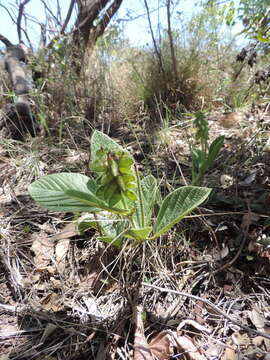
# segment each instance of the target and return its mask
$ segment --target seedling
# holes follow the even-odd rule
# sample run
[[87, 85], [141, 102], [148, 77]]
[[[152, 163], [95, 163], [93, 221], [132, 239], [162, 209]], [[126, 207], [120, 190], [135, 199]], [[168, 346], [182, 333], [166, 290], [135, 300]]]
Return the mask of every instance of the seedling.
[[191, 152], [192, 154], [192, 185], [196, 185], [200, 184], [206, 172], [213, 166], [214, 162], [224, 143], [224, 136], [220, 136], [215, 139], [209, 146], [209, 131], [208, 122], [204, 113], [199, 112], [195, 114], [194, 126], [196, 130], [195, 138], [200, 144], [200, 148], [192, 148]]
[[[96, 130], [91, 137], [91, 158], [90, 169], [96, 174], [95, 178], [90, 178], [84, 175], [76, 173], [63, 173], [47, 175], [29, 185], [29, 193], [36, 202], [52, 211], [85, 213], [77, 219], [79, 231], [83, 231], [93, 228], [100, 232], [99, 240], [121, 247], [126, 239], [132, 239], [135, 245], [147, 240], [153, 240], [164, 234], [193, 210], [206, 200], [211, 190], [204, 187], [187, 186], [179, 188], [168, 194], [162, 201], [158, 183], [155, 177], [151, 175], [141, 177], [138, 172], [133, 158], [129, 152], [106, 135]], [[159, 207], [157, 218], [152, 220], [155, 205]]]

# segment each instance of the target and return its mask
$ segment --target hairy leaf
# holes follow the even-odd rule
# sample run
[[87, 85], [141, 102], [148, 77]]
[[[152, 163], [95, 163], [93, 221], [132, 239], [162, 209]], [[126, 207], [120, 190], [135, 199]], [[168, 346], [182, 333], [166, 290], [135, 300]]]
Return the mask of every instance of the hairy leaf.
[[96, 182], [84, 175], [76, 173], [60, 173], [58, 174], [53, 174], [45, 176], [31, 184], [28, 189], [31, 196], [36, 202], [52, 211], [75, 212], [96, 212], [102, 209], [121, 214], [126, 214], [127, 211], [120, 209], [108, 207], [106, 203], [100, 199], [95, 194], [97, 187]]
[[131, 238], [140, 241], [148, 240], [147, 239], [152, 230], [152, 227], [144, 227], [146, 228], [135, 229], [137, 228], [132, 228], [127, 231], [124, 236], [128, 238]]
[[96, 161], [97, 159], [97, 152], [101, 149], [106, 149], [107, 151], [116, 152], [127, 152], [124, 148], [109, 137], [103, 133], [97, 130], [95, 130], [91, 138], [91, 158], [92, 162]]
[[200, 187], [188, 186], [179, 188], [174, 191], [167, 196], [162, 203], [157, 219], [154, 229], [154, 234], [151, 239], [156, 238], [165, 233], [194, 209], [199, 206], [202, 202], [206, 200], [211, 191], [211, 189]]
[[155, 204], [161, 203], [161, 197], [159, 188], [156, 179], [153, 175], [149, 175], [140, 180], [141, 186], [142, 194], [142, 202], [140, 202], [139, 193], [138, 195], [139, 189], [137, 190], [138, 198], [137, 202], [135, 203], [136, 211], [134, 217], [134, 219], [138, 227], [144, 227], [150, 225], [153, 214], [153, 209]]

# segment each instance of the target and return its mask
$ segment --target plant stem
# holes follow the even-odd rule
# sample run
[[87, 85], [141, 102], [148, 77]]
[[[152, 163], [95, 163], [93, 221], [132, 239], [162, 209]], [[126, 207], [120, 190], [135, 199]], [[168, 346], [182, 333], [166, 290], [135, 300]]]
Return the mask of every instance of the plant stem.
[[141, 226], [143, 229], [145, 225], [144, 218], [144, 211], [142, 195], [142, 191], [140, 179], [138, 172], [138, 170], [136, 166], [135, 167], [136, 177], [137, 181], [138, 189], [139, 202], [141, 215]]

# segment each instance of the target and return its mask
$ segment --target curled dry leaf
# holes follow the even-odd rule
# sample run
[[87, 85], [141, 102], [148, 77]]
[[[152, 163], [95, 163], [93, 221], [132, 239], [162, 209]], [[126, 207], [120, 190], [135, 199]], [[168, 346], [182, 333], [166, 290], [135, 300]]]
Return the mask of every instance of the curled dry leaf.
[[173, 355], [173, 345], [174, 341], [172, 336], [171, 335], [171, 334], [166, 331], [163, 331], [158, 334], [150, 341], [149, 346], [150, 344], [150, 349], [154, 359], [163, 360], [167, 359], [171, 356]]
[[30, 236], [33, 241], [31, 248], [31, 249], [34, 253], [34, 262], [36, 266], [38, 269], [47, 267], [50, 263], [54, 253], [54, 246], [53, 242], [49, 239], [46, 233], [42, 231], [38, 232], [40, 233], [34, 233]]
[[133, 319], [135, 326], [134, 347], [134, 355], [133, 359], [136, 360], [154, 360], [151, 354], [150, 348], [146, 340], [144, 333], [144, 327], [142, 319], [142, 307], [137, 305], [133, 307]]
[[233, 344], [233, 343], [230, 339], [227, 344], [227, 345], [223, 358], [222, 356], [222, 360], [237, 360], [236, 350], [237, 346]]
[[251, 321], [256, 328], [257, 330], [261, 330], [263, 331], [265, 323], [265, 319], [261, 312], [256, 308], [255, 307], [252, 309], [253, 310], [248, 312], [248, 315]]
[[249, 336], [245, 333], [241, 334], [239, 332], [235, 332], [231, 337], [233, 341], [234, 344], [238, 346], [246, 347], [250, 344], [250, 340]]
[[65, 261], [66, 257], [69, 247], [70, 240], [68, 239], [62, 239], [58, 241], [55, 248], [55, 254], [57, 266], [58, 271], [62, 274], [65, 268]]
[[55, 254], [57, 266], [57, 270], [62, 274], [65, 268], [65, 261], [66, 257], [69, 247], [70, 241], [69, 239], [74, 236], [78, 235], [78, 231], [77, 226], [73, 221], [72, 223], [68, 223], [62, 230], [62, 231], [58, 233], [51, 237], [51, 241], [57, 241], [57, 243], [55, 247]]
[[183, 353], [188, 360], [206, 360], [206, 358], [193, 343], [192, 339], [186, 336], [178, 336], [175, 334], [174, 340], [175, 340], [177, 348], [178, 354], [181, 353]]
[[195, 321], [190, 319], [185, 319], [187, 320], [184, 320], [178, 325], [177, 330], [178, 335], [180, 331], [185, 325], [190, 325], [196, 329], [202, 332], [207, 332], [205, 333], [209, 334], [213, 331], [209, 329]]

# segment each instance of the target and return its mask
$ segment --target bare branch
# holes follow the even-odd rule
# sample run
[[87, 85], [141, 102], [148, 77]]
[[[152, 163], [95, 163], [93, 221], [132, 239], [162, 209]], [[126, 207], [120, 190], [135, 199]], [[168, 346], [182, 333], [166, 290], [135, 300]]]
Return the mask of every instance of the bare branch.
[[66, 28], [70, 20], [73, 10], [75, 4], [75, 0], [71, 0], [69, 8], [64, 22], [60, 31], [60, 34], [64, 34]]
[[[140, 18], [143, 18], [148, 14], [144, 12], [142, 13], [137, 15], [131, 16], [133, 15], [127, 15], [126, 14], [127, 18], [119, 18], [118, 17], [117, 22], [130, 22], [136, 20]], [[164, 8], [164, 6], [162, 5], [158, 5], [158, 7], [150, 10], [149, 8], [149, 13], [151, 14], [157, 12], [159, 13], [160, 9]], [[159, 17], [159, 14], [156, 15]], [[133, 12], [134, 14], [134, 11]]]
[[96, 28], [96, 39], [101, 36], [104, 32], [106, 28], [110, 22], [115, 13], [116, 13], [121, 5], [123, 0], [115, 0], [108, 9], [103, 17], [100, 21]]
[[59, 1], [60, 0], [57, 0], [57, 17], [59, 20], [61, 25], [63, 22], [62, 22], [61, 7]]
[[40, 36], [39, 49], [44, 49], [46, 45], [46, 28], [44, 24], [40, 23], [39, 26], [40, 24]]
[[6, 46], [7, 47], [13, 46], [13, 45], [7, 38], [0, 34], [0, 41], [2, 41]]
[[7, 12], [12, 21], [12, 22], [16, 24], [16, 19], [15, 18], [11, 13], [7, 7], [0, 3], [0, 7], [4, 8], [6, 12]]
[[162, 73], [164, 79], [164, 81], [166, 77], [165, 72], [163, 66], [163, 64], [161, 54], [157, 46], [155, 38], [151, 21], [150, 12], [148, 5], [147, 0], [144, 0], [144, 4], [147, 12], [147, 15], [149, 26], [150, 31], [154, 47], [155, 51], [156, 54], [159, 62], [160, 69]]
[[171, 0], [167, 0], [166, 2], [167, 18], [168, 34], [170, 47], [171, 55], [173, 66], [173, 70], [174, 80], [176, 81], [178, 77], [177, 65], [175, 51], [173, 39], [171, 24], [171, 9], [170, 11]]
[[51, 9], [50, 9], [46, 3], [48, 1], [41, 0], [42, 3], [45, 9], [50, 15], [55, 22], [56, 25], [57, 23], [57, 26], [61, 26], [61, 20], [59, 20], [58, 16], [55, 16]]
[[25, 5], [31, 0], [23, 0], [25, 1], [20, 1], [20, 3], [18, 12], [17, 23], [16, 21], [17, 25], [17, 29], [18, 39], [20, 43], [22, 40], [21, 30], [22, 30], [21, 26], [21, 22], [24, 10]]

